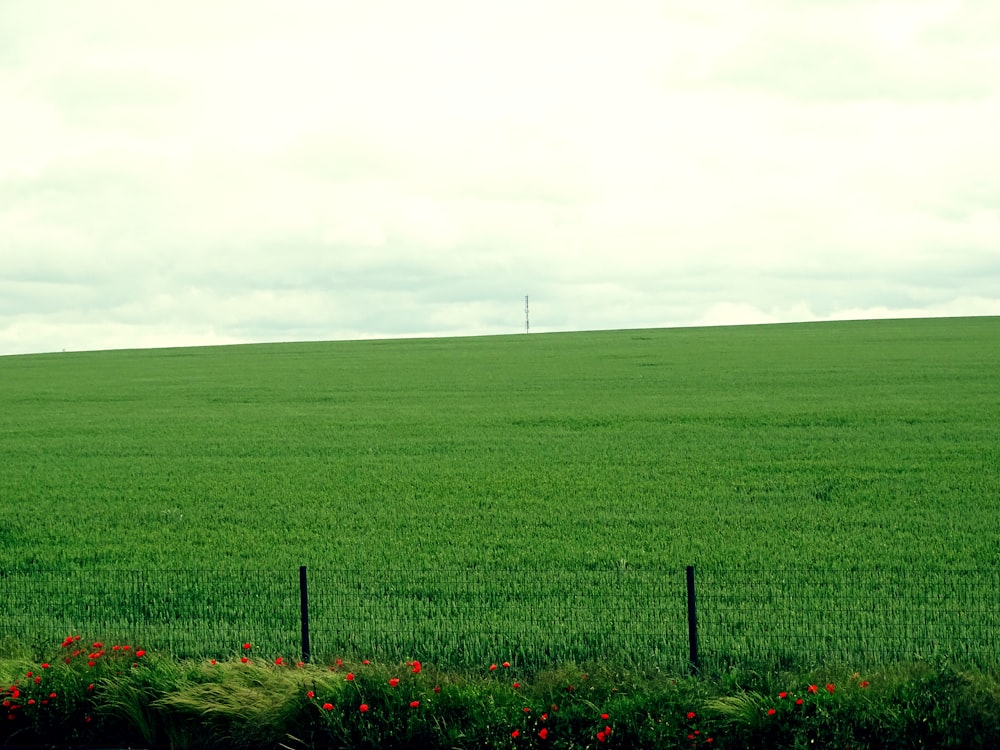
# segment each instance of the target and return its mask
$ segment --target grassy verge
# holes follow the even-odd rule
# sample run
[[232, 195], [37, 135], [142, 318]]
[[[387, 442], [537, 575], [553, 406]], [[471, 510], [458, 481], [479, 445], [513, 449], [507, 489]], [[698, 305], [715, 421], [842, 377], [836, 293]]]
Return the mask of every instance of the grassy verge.
[[448, 670], [415, 661], [402, 664], [357, 663], [303, 664], [255, 654], [252, 645], [224, 660], [177, 660], [123, 644], [109, 645], [68, 638], [45, 663], [11, 657], [0, 660], [0, 744], [15, 747], [280, 748], [649, 748], [833, 748], [1000, 747], [1000, 682], [995, 675], [944, 664], [912, 663], [861, 675], [842, 669], [800, 673], [731, 672], [699, 677], [619, 671], [596, 665], [572, 665], [530, 673], [505, 664], [486, 665], [480, 670]]

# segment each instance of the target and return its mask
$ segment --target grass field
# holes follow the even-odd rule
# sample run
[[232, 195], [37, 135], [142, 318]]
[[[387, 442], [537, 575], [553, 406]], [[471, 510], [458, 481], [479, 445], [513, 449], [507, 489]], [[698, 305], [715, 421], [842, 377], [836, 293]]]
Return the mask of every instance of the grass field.
[[[378, 582], [392, 568], [530, 570], [557, 580], [560, 573], [676, 569], [691, 564], [717, 571], [797, 566], [810, 571], [863, 565], [884, 570], [996, 569], [1000, 533], [1000, 318], [963, 318], [548, 334], [466, 338], [309, 343], [0, 357], [0, 569], [267, 569], [293, 574], [304, 564], [316, 569], [362, 571]], [[510, 577], [497, 575], [486, 582], [501, 588]]]

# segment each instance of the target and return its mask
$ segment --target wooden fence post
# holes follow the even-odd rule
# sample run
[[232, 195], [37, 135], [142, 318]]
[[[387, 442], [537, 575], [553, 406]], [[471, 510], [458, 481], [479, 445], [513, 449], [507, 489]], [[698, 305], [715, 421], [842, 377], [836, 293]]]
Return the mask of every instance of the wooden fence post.
[[687, 586], [688, 627], [689, 641], [689, 663], [692, 674], [697, 674], [700, 666], [698, 648], [697, 617], [695, 583], [695, 569], [693, 565], [689, 565], [686, 570]]
[[309, 663], [311, 654], [310, 649], [309, 624], [308, 605], [307, 578], [307, 570], [306, 566], [300, 566], [299, 572], [300, 592], [301, 628], [302, 662]]

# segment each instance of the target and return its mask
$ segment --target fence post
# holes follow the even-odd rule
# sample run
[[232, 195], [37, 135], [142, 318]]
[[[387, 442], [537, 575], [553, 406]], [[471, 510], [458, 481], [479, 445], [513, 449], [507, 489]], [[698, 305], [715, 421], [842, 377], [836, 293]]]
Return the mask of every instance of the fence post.
[[309, 621], [308, 610], [307, 575], [307, 569], [304, 565], [299, 568], [300, 596], [301, 620], [301, 631], [302, 659], [307, 664], [310, 660]]
[[695, 569], [693, 565], [689, 565], [686, 569], [689, 647], [689, 663], [692, 674], [697, 674], [700, 666], [698, 648], [697, 617], [695, 583]]

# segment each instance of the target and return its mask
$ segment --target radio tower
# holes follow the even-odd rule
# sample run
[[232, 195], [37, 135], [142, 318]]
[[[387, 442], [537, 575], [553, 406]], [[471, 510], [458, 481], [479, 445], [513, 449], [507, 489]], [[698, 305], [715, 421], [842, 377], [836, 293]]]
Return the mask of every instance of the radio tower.
[[525, 297], [525, 309], [524, 307], [525, 315], [525, 332], [526, 334], [530, 332], [529, 317], [529, 298], [527, 294]]

